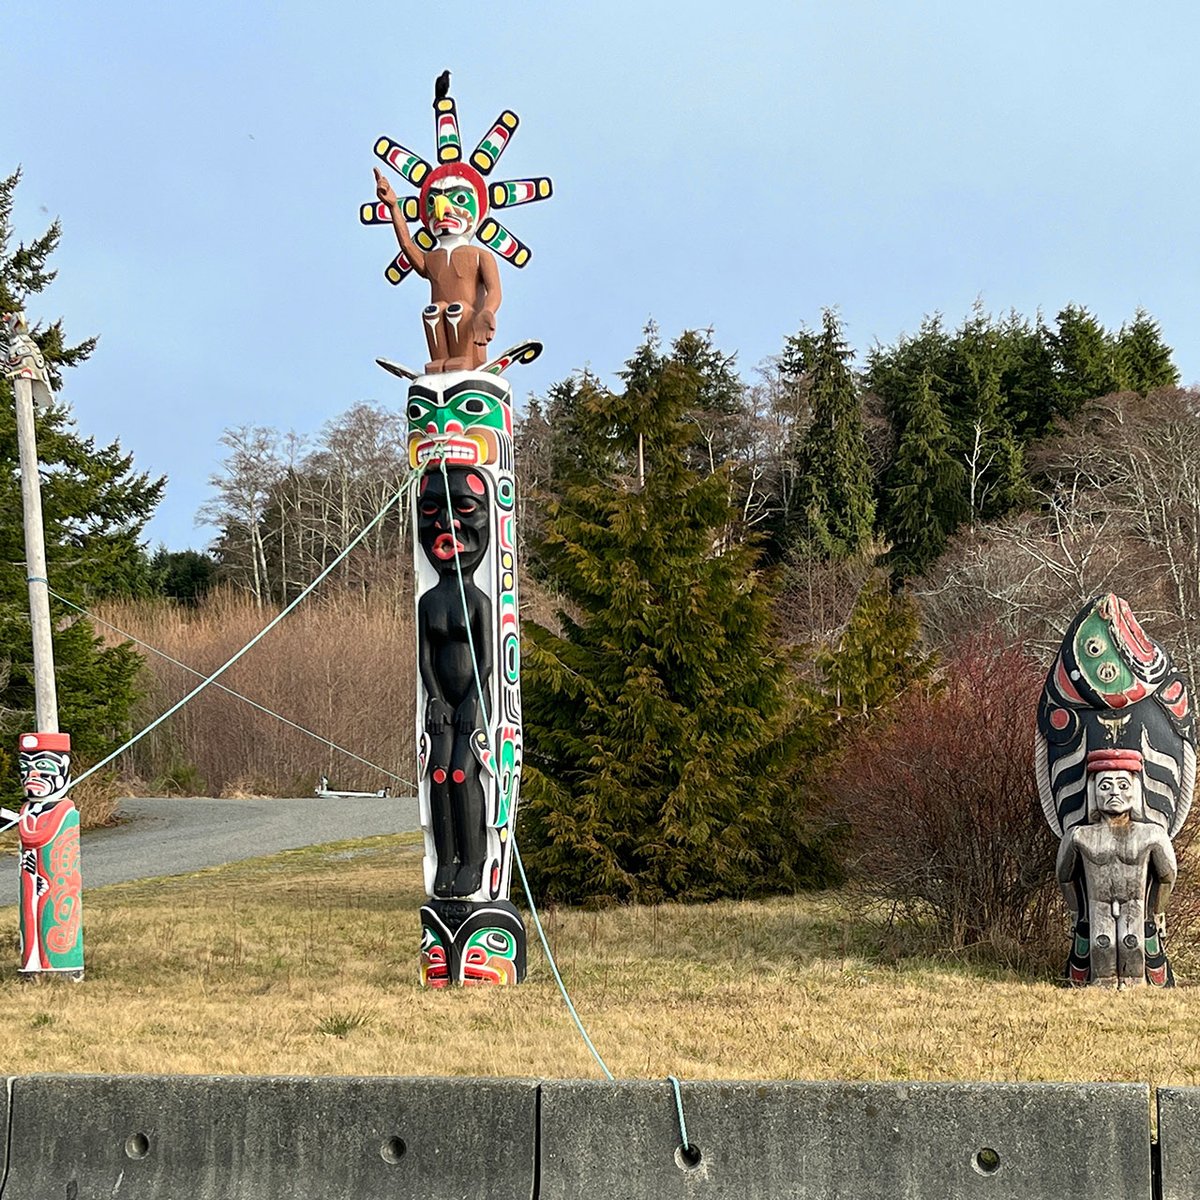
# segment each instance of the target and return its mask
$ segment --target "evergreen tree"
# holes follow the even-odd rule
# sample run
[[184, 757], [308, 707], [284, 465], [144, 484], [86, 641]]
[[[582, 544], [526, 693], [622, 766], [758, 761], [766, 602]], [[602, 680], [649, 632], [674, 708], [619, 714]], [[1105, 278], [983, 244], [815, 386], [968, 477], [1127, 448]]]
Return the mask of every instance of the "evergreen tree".
[[[166, 482], [133, 472], [131, 458], [115, 443], [103, 447], [79, 435], [66, 408], [58, 404], [36, 415], [49, 579], [53, 589], [80, 606], [105, 595], [145, 592], [149, 585], [148, 563], [139, 539]], [[83, 761], [99, 757], [119, 743], [127, 732], [141, 660], [128, 644], [106, 648], [74, 610], [52, 604], [56, 679], [61, 727], [71, 734], [74, 753]], [[0, 706], [0, 750], [6, 760], [19, 732], [34, 728], [33, 678], [14, 400], [11, 383], [0, 378], [0, 563], [13, 564], [0, 575]], [[48, 263], [61, 235], [57, 223], [31, 244], [12, 246], [11, 212], [19, 171], [0, 181], [0, 311], [19, 309], [55, 277]], [[85, 360], [95, 340], [67, 346], [60, 321], [34, 333], [58, 387], [60, 369]], [[19, 793], [12, 761], [1, 761], [0, 792], [7, 800]]]
[[964, 469], [953, 453], [950, 430], [933, 387], [928, 370], [921, 375], [916, 395], [908, 409], [908, 419], [886, 481], [885, 527], [892, 546], [888, 560], [901, 577], [920, 574], [941, 552], [949, 535], [964, 518]]
[[195, 606], [206, 595], [217, 580], [219, 565], [211, 555], [190, 549], [176, 552], [168, 551], [165, 546], [160, 546], [150, 561], [150, 575], [153, 588], [159, 594], [189, 606]]
[[1132, 321], [1121, 329], [1117, 339], [1117, 350], [1123, 376], [1128, 387], [1143, 394], [1156, 388], [1176, 386], [1180, 378], [1179, 372], [1172, 360], [1172, 349], [1163, 342], [1160, 325], [1143, 309], [1138, 308]]
[[789, 666], [770, 638], [771, 600], [749, 547], [713, 548], [731, 516], [722, 472], [704, 477], [686, 464], [694, 429], [684, 418], [703, 390], [699, 373], [647, 340], [627, 363], [620, 394], [592, 388], [579, 406], [580, 431], [607, 448], [608, 470], [577, 470], [550, 508], [542, 557], [552, 582], [566, 599], [561, 636], [527, 623], [524, 685], [526, 750], [520, 842], [542, 893], [562, 901], [701, 899], [758, 893], [819, 879], [827, 861], [804, 832], [794, 783], [817, 736], [813, 701], [791, 684]]
[[1072, 304], [1060, 311], [1057, 317], [1058, 329], [1049, 334], [1050, 347], [1055, 361], [1057, 390], [1056, 405], [1058, 413], [1068, 417], [1074, 414], [1083, 402], [1127, 388], [1127, 382], [1116, 340], [1086, 308]]
[[793, 339], [792, 345], [800, 354], [797, 363], [809, 375], [812, 418], [801, 447], [799, 472], [789, 530], [784, 535], [791, 541], [808, 545], [825, 558], [845, 559], [866, 552], [873, 536], [875, 513], [872, 470], [856, 382], [849, 363], [853, 353], [844, 341], [836, 313], [825, 310], [821, 333], [807, 340]]
[[917, 607], [907, 594], [894, 591], [885, 572], [877, 570], [866, 582], [858, 596], [845, 630], [835, 646], [828, 646], [817, 658], [817, 665], [822, 674], [824, 691], [832, 715], [837, 721], [871, 717], [891, 701], [911, 683], [927, 674], [931, 661], [921, 650]]

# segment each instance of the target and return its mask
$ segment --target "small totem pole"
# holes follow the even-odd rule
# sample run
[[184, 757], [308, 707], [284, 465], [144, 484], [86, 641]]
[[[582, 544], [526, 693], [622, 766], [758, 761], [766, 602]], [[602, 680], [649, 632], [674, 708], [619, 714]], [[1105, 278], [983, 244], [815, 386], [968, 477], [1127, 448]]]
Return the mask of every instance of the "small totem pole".
[[[513, 362], [530, 363], [542, 352], [540, 342], [522, 342], [487, 361], [502, 293], [494, 252], [518, 268], [528, 263], [532, 252], [487, 212], [545, 199], [553, 193], [549, 178], [486, 183], [520, 121], [506, 109], [465, 162], [447, 71], [437, 80], [434, 103], [438, 166], [432, 165], [387, 137], [377, 140], [374, 153], [420, 192], [401, 200], [377, 167], [375, 171], [377, 200], [359, 211], [363, 224], [391, 224], [401, 249], [384, 274], [395, 285], [414, 272], [430, 282], [431, 302], [422, 312], [428, 356], [424, 374], [381, 358], [382, 367], [409, 381], [407, 410], [410, 464], [420, 477], [413, 496], [418, 658], [417, 723], [420, 816], [425, 837], [424, 876], [429, 902], [422, 907], [421, 978], [428, 985], [519, 982], [525, 975], [526, 937], [521, 917], [509, 897], [522, 746], [511, 385], [501, 375]], [[420, 221], [422, 227], [410, 235], [408, 221]]]
[[1189, 813], [1196, 777], [1195, 726], [1185, 681], [1162, 648], [1145, 634], [1124, 599], [1111, 594], [1095, 598], [1073, 620], [1047, 678], [1039, 706], [1034, 762], [1042, 808], [1051, 827], [1061, 839], [1056, 871], [1074, 926], [1066, 973], [1070, 984], [1122, 988], [1140, 985], [1173, 986], [1174, 980], [1165, 945], [1165, 909], [1178, 872], [1171, 842]]
[[34, 402], [47, 406], [52, 398], [44, 358], [31, 335], [23, 314], [11, 313], [2, 318], [9, 337], [4, 369], [14, 388], [20, 462], [33, 655], [36, 715], [39, 732], [22, 734], [19, 739], [19, 767], [26, 799], [19, 815], [19, 912], [21, 943], [20, 972], [31, 977], [47, 972], [83, 978], [82, 896], [78, 812], [66, 794], [70, 784], [70, 737], [59, 732], [39, 477], [37, 468]]
[[80, 866], [80, 824], [78, 811], [66, 794], [70, 784], [70, 737], [62, 733], [30, 733], [19, 736], [20, 771], [26, 800], [21, 809], [19, 824], [21, 973], [64, 972], [79, 980], [83, 976], [82, 885]]

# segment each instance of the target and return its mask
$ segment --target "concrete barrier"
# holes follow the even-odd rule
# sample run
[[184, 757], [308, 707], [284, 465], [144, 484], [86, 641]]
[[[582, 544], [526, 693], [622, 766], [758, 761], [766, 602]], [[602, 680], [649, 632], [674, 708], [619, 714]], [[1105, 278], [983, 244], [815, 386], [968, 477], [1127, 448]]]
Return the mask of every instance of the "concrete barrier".
[[1195, 1200], [1200, 1194], [1200, 1088], [1164, 1088], [1157, 1089], [1158, 1141], [1162, 1200]]
[[[716, 1200], [1074, 1200], [1148, 1200], [1152, 1193], [1148, 1088], [1144, 1085], [817, 1083], [683, 1083], [682, 1094], [690, 1148], [681, 1147], [676, 1105], [670, 1083], [318, 1077], [314, 1078], [30, 1076], [13, 1078], [0, 1117], [8, 1129], [7, 1164], [0, 1200], [495, 1200]], [[1164, 1200], [1200, 1197], [1200, 1089], [1163, 1089], [1158, 1094]]]
[[533, 1081], [381, 1078], [287, 1078], [32, 1076], [13, 1080], [8, 1173], [2, 1200], [385, 1200], [498, 1200], [530, 1200], [534, 1196], [538, 1085]]
[[989, 1200], [1150, 1200], [1151, 1185], [1148, 1087], [1144, 1085], [844, 1084], [683, 1083], [682, 1098], [692, 1156], [682, 1150], [676, 1106], [670, 1083], [542, 1082], [540, 1200], [606, 1197], [615, 1200], [672, 1200], [705, 1196], [730, 1200], [954, 1200], [985, 1196]]

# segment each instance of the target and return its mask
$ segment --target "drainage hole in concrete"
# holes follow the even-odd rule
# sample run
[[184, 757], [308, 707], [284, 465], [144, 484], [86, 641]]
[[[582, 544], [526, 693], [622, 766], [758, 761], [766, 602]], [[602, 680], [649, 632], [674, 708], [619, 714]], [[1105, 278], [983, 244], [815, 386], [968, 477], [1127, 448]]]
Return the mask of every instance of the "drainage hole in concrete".
[[385, 1140], [380, 1147], [380, 1156], [385, 1162], [393, 1164], [399, 1163], [406, 1153], [407, 1148], [405, 1143], [401, 1138], [394, 1136]]
[[973, 1165], [977, 1172], [983, 1175], [991, 1175], [998, 1171], [1001, 1164], [1000, 1156], [996, 1150], [990, 1147], [984, 1147], [979, 1150], [973, 1159]]
[[699, 1147], [690, 1144], [677, 1147], [674, 1155], [677, 1166], [681, 1169], [687, 1171], [695, 1170], [700, 1166], [702, 1159], [702, 1153]]
[[131, 1159], [144, 1159], [150, 1151], [150, 1140], [146, 1134], [140, 1132], [134, 1134], [127, 1138], [124, 1149], [126, 1156]]

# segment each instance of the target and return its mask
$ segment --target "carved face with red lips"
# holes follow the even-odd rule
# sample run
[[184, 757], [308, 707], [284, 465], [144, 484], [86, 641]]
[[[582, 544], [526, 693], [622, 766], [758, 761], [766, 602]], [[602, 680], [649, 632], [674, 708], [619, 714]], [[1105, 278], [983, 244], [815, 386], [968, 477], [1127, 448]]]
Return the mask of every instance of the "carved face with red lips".
[[425, 556], [440, 574], [454, 573], [456, 557], [463, 574], [470, 574], [483, 558], [488, 546], [490, 523], [486, 483], [478, 472], [471, 470], [448, 470], [444, 476], [440, 470], [430, 469], [422, 480], [418, 506], [417, 526], [420, 543]]

